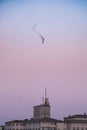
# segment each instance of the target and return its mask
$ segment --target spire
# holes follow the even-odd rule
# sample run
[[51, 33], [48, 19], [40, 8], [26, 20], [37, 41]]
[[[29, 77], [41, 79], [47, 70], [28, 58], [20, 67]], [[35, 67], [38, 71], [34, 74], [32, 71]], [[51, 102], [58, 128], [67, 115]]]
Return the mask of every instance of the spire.
[[49, 106], [49, 101], [47, 97], [47, 91], [45, 87], [45, 105], [48, 106]]
[[47, 96], [47, 91], [45, 87], [45, 99]]

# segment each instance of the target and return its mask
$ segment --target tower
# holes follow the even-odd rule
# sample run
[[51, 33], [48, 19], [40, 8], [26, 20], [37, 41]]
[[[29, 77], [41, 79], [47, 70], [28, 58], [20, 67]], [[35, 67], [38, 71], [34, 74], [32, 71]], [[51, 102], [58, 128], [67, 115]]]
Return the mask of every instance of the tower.
[[43, 104], [35, 106], [34, 107], [34, 117], [35, 119], [39, 119], [45, 117], [49, 117], [50, 119], [50, 106], [49, 101], [47, 97], [47, 92], [45, 88], [45, 98]]

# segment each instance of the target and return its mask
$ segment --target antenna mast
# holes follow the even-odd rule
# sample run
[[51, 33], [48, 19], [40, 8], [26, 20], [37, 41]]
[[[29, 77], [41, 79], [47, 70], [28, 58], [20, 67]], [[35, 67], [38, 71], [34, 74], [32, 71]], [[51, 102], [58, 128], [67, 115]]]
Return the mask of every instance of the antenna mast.
[[45, 87], [45, 99], [47, 96], [47, 91]]

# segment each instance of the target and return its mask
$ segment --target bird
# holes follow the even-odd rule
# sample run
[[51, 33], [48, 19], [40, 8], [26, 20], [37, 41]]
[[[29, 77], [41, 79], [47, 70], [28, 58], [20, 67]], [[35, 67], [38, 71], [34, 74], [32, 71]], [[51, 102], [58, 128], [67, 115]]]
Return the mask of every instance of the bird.
[[32, 28], [32, 30], [41, 38], [43, 45], [45, 41], [45, 39], [42, 34], [41, 34], [36, 30], [37, 26], [35, 23]]

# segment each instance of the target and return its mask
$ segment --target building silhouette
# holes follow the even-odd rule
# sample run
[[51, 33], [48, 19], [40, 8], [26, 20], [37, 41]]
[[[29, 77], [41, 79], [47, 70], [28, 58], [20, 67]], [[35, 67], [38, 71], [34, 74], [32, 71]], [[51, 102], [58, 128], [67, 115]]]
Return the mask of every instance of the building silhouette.
[[51, 118], [50, 114], [51, 116], [50, 109], [50, 105], [49, 101], [47, 97], [46, 90], [45, 91], [45, 98], [42, 104], [40, 105], [34, 106], [33, 109], [34, 110], [33, 113], [33, 118], [29, 119], [21, 120], [14, 120], [6, 122], [5, 123], [4, 130], [87, 130], [87, 117], [86, 113], [82, 114], [72, 115], [67, 116], [69, 117], [64, 117], [64, 120], [60, 120], [52, 118]]
[[44, 103], [40, 105], [34, 106], [34, 119], [37, 119], [45, 117], [49, 117], [50, 119], [50, 106], [49, 101], [46, 94], [46, 88], [45, 91], [45, 98], [43, 102]]

